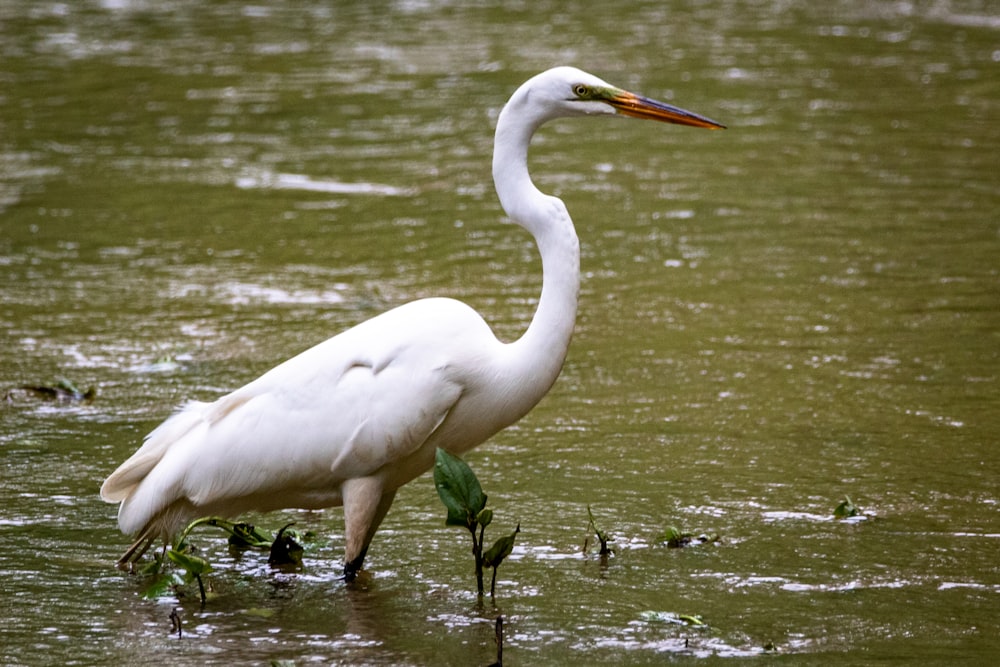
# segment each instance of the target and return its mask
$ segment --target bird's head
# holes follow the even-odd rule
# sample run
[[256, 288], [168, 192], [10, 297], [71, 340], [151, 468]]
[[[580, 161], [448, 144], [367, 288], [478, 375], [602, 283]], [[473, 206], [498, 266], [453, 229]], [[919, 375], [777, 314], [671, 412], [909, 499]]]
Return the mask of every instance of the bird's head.
[[511, 100], [511, 104], [522, 105], [535, 109], [533, 115], [542, 121], [565, 116], [621, 114], [627, 116], [710, 129], [724, 129], [724, 125], [695, 113], [618, 88], [593, 75], [572, 67], [561, 66], [545, 71], [526, 82]]

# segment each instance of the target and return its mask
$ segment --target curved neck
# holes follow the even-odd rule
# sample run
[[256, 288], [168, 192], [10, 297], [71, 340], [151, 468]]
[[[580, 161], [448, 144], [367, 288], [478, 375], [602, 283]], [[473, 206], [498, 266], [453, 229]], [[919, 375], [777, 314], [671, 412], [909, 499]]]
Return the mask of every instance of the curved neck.
[[510, 344], [509, 369], [518, 385], [528, 411], [548, 391], [560, 373], [574, 328], [579, 289], [579, 242], [571, 219], [562, 201], [539, 191], [531, 181], [527, 166], [527, 152], [531, 137], [535, 131], [547, 118], [518, 111], [516, 95], [501, 113], [497, 124], [493, 162], [493, 175], [498, 196], [502, 206], [510, 218], [533, 235], [541, 256], [543, 271], [542, 291], [536, 311], [528, 328], [520, 339]]

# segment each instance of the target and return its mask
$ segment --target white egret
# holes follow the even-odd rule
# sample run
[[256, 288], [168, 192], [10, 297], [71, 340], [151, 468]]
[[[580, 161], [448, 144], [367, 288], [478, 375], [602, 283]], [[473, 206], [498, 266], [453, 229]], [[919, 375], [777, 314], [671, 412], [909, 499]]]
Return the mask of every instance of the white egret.
[[450, 298], [428, 298], [405, 304], [366, 321], [293, 357], [246, 385], [210, 403], [189, 401], [147, 436], [143, 445], [103, 482], [102, 499], [121, 503], [117, 520], [122, 531], [139, 537], [118, 563], [134, 562], [155, 540], [167, 540], [195, 517], [292, 508], [315, 509], [343, 505], [345, 520], [345, 577], [352, 580], [362, 565], [371, 540], [390, 507], [397, 489], [432, 467], [437, 446], [458, 455], [474, 447], [528, 413], [550, 389], [561, 371], [574, 327], [579, 287], [579, 242], [564, 202], [535, 188], [527, 169], [527, 152], [532, 135], [544, 122], [561, 117], [615, 114], [711, 129], [725, 127], [697, 114], [624, 91], [576, 68], [556, 67], [530, 79], [516, 90], [497, 118], [492, 171], [500, 203], [510, 218], [534, 236], [542, 259], [543, 281], [538, 307], [524, 335], [510, 344], [499, 341], [483, 318], [468, 305]]

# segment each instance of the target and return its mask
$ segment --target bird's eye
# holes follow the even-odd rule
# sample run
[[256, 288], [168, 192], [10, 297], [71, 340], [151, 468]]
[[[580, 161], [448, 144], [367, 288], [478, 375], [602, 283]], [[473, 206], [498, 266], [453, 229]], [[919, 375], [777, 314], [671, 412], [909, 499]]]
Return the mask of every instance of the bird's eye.
[[590, 90], [586, 85], [578, 84], [573, 87], [574, 94], [581, 98], [585, 98], [589, 96]]

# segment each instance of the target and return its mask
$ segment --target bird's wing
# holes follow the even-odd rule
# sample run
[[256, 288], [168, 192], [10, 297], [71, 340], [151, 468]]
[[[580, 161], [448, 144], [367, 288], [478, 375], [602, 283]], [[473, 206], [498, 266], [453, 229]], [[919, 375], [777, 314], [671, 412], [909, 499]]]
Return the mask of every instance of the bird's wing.
[[404, 459], [421, 446], [445, 419], [462, 394], [462, 385], [448, 378], [447, 368], [436, 364], [425, 364], [401, 355], [385, 365], [361, 358], [332, 372], [307, 352], [286, 363], [296, 366], [293, 380], [267, 375], [213, 404], [185, 465], [184, 494], [196, 504], [208, 504], [217, 498], [258, 494], [267, 489], [328, 489], [348, 479], [371, 475], [387, 464]]
[[424, 444], [447, 417], [462, 395], [463, 385], [449, 377], [447, 366], [435, 364], [416, 370], [408, 365], [395, 363], [381, 369], [365, 363], [354, 365], [343, 375], [338, 391], [351, 398], [340, 403], [344, 410], [344, 425], [351, 429], [330, 468], [335, 477], [345, 479], [365, 476], [392, 462], [403, 459]]

